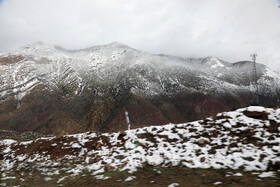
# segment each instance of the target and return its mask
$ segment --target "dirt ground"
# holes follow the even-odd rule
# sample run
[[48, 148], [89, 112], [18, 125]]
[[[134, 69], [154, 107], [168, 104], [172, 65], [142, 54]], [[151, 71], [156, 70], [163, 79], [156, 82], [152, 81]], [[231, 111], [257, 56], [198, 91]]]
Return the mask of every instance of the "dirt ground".
[[[60, 183], [55, 183], [58, 179], [63, 177], [63, 173], [58, 176], [52, 178], [49, 182], [38, 173], [30, 172], [25, 174], [25, 181], [19, 181], [16, 179], [9, 179], [4, 182], [9, 186], [32, 186], [36, 187], [65, 186], [73, 187], [90, 186], [98, 187], [111, 186], [118, 186], [122, 187], [133, 186], [161, 186], [167, 186], [176, 183], [180, 186], [192, 187], [193, 186], [199, 187], [210, 186], [218, 186], [241, 187], [245, 186], [248, 187], [252, 186], [257, 187], [280, 187], [280, 172], [276, 172], [276, 177], [262, 178], [259, 177], [259, 172], [248, 172], [240, 170], [218, 169], [192, 169], [184, 167], [157, 167], [147, 166], [140, 169], [136, 172], [132, 174], [126, 172], [112, 171], [103, 173], [104, 176], [111, 177], [106, 180], [101, 179], [101, 180], [96, 179], [91, 173], [82, 173], [82, 174], [71, 178], [67, 178]], [[136, 177], [130, 181], [124, 181], [130, 176]], [[237, 173], [242, 174], [242, 176], [232, 176]], [[0, 179], [0, 183], [4, 183]]]

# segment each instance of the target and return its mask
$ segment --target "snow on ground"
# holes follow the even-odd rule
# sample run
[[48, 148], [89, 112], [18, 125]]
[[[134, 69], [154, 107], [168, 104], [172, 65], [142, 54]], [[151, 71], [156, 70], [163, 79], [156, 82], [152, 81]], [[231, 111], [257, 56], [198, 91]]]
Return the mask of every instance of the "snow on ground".
[[218, 182], [220, 181], [216, 182], [215, 181], [214, 185], [218, 185], [222, 184], [222, 182]]
[[135, 176], [130, 176], [124, 180], [126, 181], [124, 182], [127, 182], [132, 180], [136, 178]]
[[231, 176], [242, 176], [244, 175], [240, 173], [236, 173]]
[[259, 176], [260, 178], [271, 177], [275, 177], [275, 172], [271, 171], [267, 171], [269, 172], [262, 172]]
[[210, 59], [209, 63], [211, 64], [211, 68], [213, 69], [219, 67], [224, 67], [224, 63], [223, 65], [218, 58], [213, 57], [211, 58]]
[[[96, 179], [103, 180], [109, 178], [102, 174], [108, 171], [113, 171], [117, 170], [132, 173], [143, 167], [147, 164], [157, 166], [167, 167], [180, 165], [191, 168], [212, 168], [219, 169], [223, 168], [242, 169], [249, 171], [262, 171], [258, 177], [273, 177], [275, 173], [265, 170], [280, 163], [280, 109], [272, 109], [260, 107], [249, 107], [234, 111], [221, 113], [214, 117], [203, 120], [182, 124], [170, 124], [162, 126], [154, 126], [115, 133], [110, 133], [98, 134], [90, 132], [71, 135], [67, 135], [62, 137], [40, 138], [36, 140], [27, 142], [17, 142], [13, 140], [4, 140], [0, 141], [0, 158], [2, 157], [0, 173], [2, 173], [3, 178], [12, 177], [13, 169], [18, 171], [31, 169], [40, 172], [47, 180], [54, 175], [58, 175], [62, 172], [67, 175], [59, 179], [58, 183], [62, 182], [65, 178], [78, 175], [86, 171], [94, 175]], [[242, 176], [242, 173], [236, 173], [231, 176]]]
[[167, 186], [170, 187], [175, 187], [180, 185], [177, 183], [173, 183]]

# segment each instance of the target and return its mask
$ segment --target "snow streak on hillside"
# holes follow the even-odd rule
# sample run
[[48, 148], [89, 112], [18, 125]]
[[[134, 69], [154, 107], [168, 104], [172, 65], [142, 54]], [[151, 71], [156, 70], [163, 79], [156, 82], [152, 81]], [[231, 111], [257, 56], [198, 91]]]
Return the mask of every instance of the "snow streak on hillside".
[[[22, 176], [27, 171], [37, 171], [51, 180], [54, 176], [64, 174], [63, 178], [56, 182], [61, 183], [65, 178], [77, 175], [86, 171], [91, 173], [98, 179], [108, 179], [103, 174], [107, 171], [121, 170], [131, 173], [146, 165], [169, 167], [178, 165], [190, 168], [213, 168], [218, 169], [222, 168], [241, 169], [252, 171], [264, 171], [279, 167], [280, 161], [280, 109], [274, 110], [274, 109], [259, 107], [249, 107], [230, 112], [220, 113], [212, 118], [183, 124], [170, 124], [162, 126], [155, 126], [132, 130], [123, 132], [98, 134], [90, 132], [59, 137], [45, 138], [40, 138], [34, 141], [20, 142], [8, 139], [0, 141], [0, 153], [2, 178], [6, 178], [13, 177], [13, 171], [22, 171]], [[262, 176], [273, 177], [276, 172], [263, 172]]]

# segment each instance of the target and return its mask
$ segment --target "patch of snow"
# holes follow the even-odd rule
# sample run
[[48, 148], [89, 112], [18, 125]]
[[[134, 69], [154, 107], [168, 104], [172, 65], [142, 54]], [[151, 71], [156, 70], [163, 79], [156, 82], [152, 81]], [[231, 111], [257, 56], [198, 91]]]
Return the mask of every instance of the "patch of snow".
[[243, 174], [241, 173], [236, 173], [231, 176], [243, 176]]
[[219, 181], [212, 184], [217, 185], [219, 185], [223, 183], [224, 182], [219, 182]]
[[3, 180], [16, 179], [16, 177], [5, 177], [0, 180]]
[[17, 141], [10, 139], [5, 139], [0, 141], [0, 145], [10, 145], [17, 142]]
[[210, 62], [212, 65], [211, 64], [211, 69], [214, 69], [218, 67], [224, 67], [224, 63], [223, 65], [219, 60], [220, 59], [215, 58], [211, 58], [210, 61]]
[[27, 155], [19, 155], [15, 158], [20, 162], [26, 159], [27, 157]]
[[175, 187], [180, 185], [177, 183], [171, 183], [173, 184], [169, 184], [168, 187]]
[[95, 178], [99, 180], [106, 180], [110, 178], [109, 176], [100, 175], [96, 175]]
[[105, 170], [106, 169], [102, 168], [98, 170], [97, 170], [92, 173], [92, 175], [96, 175], [102, 173], [106, 172], [105, 171]]
[[126, 182], [131, 181], [137, 177], [134, 176], [131, 176], [127, 177], [124, 181]]
[[257, 176], [261, 178], [271, 177], [275, 177], [276, 174], [274, 173], [276, 172], [270, 171], [266, 172], [263, 172], [259, 175]]
[[28, 145], [32, 143], [33, 141], [32, 140], [30, 141], [21, 142], [20, 145]]
[[163, 159], [159, 154], [154, 154], [151, 156], [146, 156], [146, 157], [148, 164], [153, 165], [161, 165], [159, 164], [163, 163], [164, 160]]
[[49, 181], [53, 179], [49, 177], [45, 177], [44, 179], [45, 181]]
[[137, 146], [131, 141], [133, 140], [130, 139], [126, 141], [125, 145], [124, 145], [126, 149], [133, 149]]
[[81, 148], [81, 145], [77, 144], [79, 143], [75, 143], [70, 147], [75, 148]]
[[227, 128], [231, 128], [233, 126], [231, 124], [226, 122], [226, 123], [223, 124], [223, 126]]
[[60, 183], [68, 177], [65, 176], [61, 178], [56, 182], [59, 183]]
[[258, 106], [250, 106], [245, 109], [248, 111], [260, 112], [264, 112], [266, 109], [264, 107]]

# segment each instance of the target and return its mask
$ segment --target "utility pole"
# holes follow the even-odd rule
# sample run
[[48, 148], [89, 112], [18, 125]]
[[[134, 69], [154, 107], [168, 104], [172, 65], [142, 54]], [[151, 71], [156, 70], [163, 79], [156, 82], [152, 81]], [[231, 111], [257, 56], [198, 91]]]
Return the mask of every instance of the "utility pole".
[[253, 99], [256, 104], [258, 104], [258, 86], [257, 79], [258, 81], [257, 75], [256, 60], [257, 55], [258, 54], [254, 53], [250, 55], [252, 57], [253, 63], [253, 83], [254, 81], [253, 85], [254, 83], [255, 93]]

